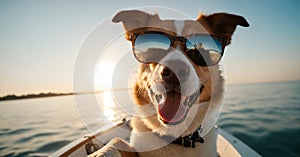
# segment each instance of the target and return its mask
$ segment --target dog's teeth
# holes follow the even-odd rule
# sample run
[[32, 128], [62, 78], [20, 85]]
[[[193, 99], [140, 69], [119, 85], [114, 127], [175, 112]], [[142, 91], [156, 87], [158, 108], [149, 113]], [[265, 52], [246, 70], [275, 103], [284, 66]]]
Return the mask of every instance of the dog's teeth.
[[194, 101], [196, 96], [194, 95], [192, 95], [192, 97], [191, 101], [193, 102]]
[[190, 96], [188, 104], [191, 106], [192, 106], [195, 100], [196, 96], [195, 94], [194, 94]]
[[181, 100], [184, 107], [185, 105], [187, 108], [188, 105], [188, 103], [189, 99], [188, 101], [189, 97], [185, 96], [181, 96]]
[[190, 98], [188, 97], [185, 102], [186, 106], [190, 105], [189, 104]]
[[191, 105], [191, 103], [193, 99], [192, 95], [191, 97], [189, 97], [188, 105], [192, 106]]
[[194, 102], [195, 102], [197, 98], [200, 94], [200, 90], [198, 90], [198, 91], [194, 93], [194, 94], [189, 97], [189, 102], [187, 103], [191, 106], [192, 106]]

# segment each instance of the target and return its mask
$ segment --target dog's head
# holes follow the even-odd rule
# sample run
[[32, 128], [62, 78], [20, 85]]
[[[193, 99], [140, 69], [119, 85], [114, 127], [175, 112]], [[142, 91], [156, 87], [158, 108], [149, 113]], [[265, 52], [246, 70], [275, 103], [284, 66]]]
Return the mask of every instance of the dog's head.
[[[182, 21], [168, 20], [161, 20], [157, 15], [153, 15], [137, 10], [120, 11], [113, 19], [113, 22], [122, 22], [126, 31], [126, 38], [132, 42], [133, 50], [136, 59], [142, 63], [139, 68], [139, 76], [136, 81], [134, 89], [134, 97], [138, 105], [151, 105], [150, 109], [154, 110], [156, 114], [143, 119], [146, 125], [152, 130], [162, 135], [166, 134], [176, 136], [189, 134], [197, 129], [202, 122], [207, 111], [209, 105], [219, 105], [223, 98], [223, 85], [224, 81], [219, 68], [218, 63], [223, 55], [225, 47], [229, 44], [233, 33], [238, 25], [246, 27], [249, 25], [243, 17], [224, 13], [218, 13], [207, 16], [201, 15], [195, 20], [186, 20]], [[184, 134], [182, 129], [185, 129]]]

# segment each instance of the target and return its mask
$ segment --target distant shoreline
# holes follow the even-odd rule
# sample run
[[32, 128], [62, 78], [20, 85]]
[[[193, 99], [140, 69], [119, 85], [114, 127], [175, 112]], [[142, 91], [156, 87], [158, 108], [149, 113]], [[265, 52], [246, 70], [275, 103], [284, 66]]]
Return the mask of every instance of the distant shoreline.
[[[0, 97], [0, 101], [18, 100], [24, 99], [41, 98], [49, 97], [66, 96], [71, 95], [86, 94], [90, 94], [95, 93], [95, 94], [104, 92], [104, 91], [108, 90], [112, 90], [113, 89], [107, 89], [105, 90], [89, 92], [85, 91], [87, 92], [79, 92], [71, 93], [73, 92], [67, 93], [58, 93], [50, 92], [46, 93], [32, 94], [28, 94], [17, 96], [19, 95], [11, 94]], [[122, 88], [118, 89], [114, 89], [114, 90], [118, 90], [118, 91], [122, 90], [126, 90], [125, 88]]]
[[30, 94], [18, 96], [13, 94], [4, 96], [2, 97], [0, 97], [0, 101], [18, 100], [23, 99], [39, 98], [50, 97], [62, 96], [73, 95], [77, 93], [40, 93], [38, 94]]

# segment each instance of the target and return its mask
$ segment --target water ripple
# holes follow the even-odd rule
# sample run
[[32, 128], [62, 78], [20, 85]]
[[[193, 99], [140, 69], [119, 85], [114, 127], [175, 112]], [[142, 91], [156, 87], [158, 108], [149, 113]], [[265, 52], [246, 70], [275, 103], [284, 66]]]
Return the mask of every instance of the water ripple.
[[66, 145], [72, 141], [63, 140], [59, 140], [61, 141], [56, 141], [48, 143], [43, 145], [37, 149], [36, 148], [36, 152], [45, 153], [49, 153], [54, 151], [58, 149], [56, 148], [60, 148]]
[[28, 132], [32, 130], [31, 128], [21, 128], [23, 129], [18, 129], [10, 131], [3, 132], [2, 135], [13, 135], [22, 134]]
[[36, 138], [41, 137], [45, 137], [53, 135], [59, 134], [59, 132], [47, 132], [49, 133], [45, 132], [47, 133], [38, 133], [31, 136], [20, 139], [15, 142], [18, 143], [24, 143]]

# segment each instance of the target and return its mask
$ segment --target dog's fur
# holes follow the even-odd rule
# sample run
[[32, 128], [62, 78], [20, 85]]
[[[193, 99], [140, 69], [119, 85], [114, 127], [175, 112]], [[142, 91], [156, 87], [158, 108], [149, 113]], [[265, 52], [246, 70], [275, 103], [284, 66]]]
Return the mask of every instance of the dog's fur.
[[[174, 49], [179, 52], [186, 58], [184, 61], [188, 62], [193, 68], [199, 80], [198, 86], [204, 87], [197, 100], [188, 112], [184, 120], [178, 124], [174, 125], [170, 125], [161, 120], [156, 112], [158, 107], [153, 102], [150, 96], [149, 91], [153, 82], [162, 82], [162, 86], [167, 86], [169, 82], [165, 82], [161, 78], [153, 77], [155, 71], [163, 69], [166, 65], [154, 63], [148, 64], [141, 64], [138, 71], [138, 77], [135, 84], [133, 96], [140, 112], [145, 114], [145, 117], [133, 117], [131, 121], [133, 132], [129, 144], [120, 139], [113, 139], [107, 146], [90, 156], [105, 156], [105, 154], [115, 154], [118, 156], [133, 156], [137, 155], [141, 157], [148, 156], [148, 157], [157, 156], [170, 156], [174, 157], [181, 156], [198, 156], [202, 153], [202, 156], [217, 156], [216, 151], [210, 151], [216, 148], [216, 133], [212, 132], [206, 136], [205, 144], [197, 143], [195, 148], [187, 148], [179, 145], [169, 144], [159, 137], [168, 135], [175, 137], [183, 137], [195, 132], [202, 123], [208, 107], [216, 107], [222, 103], [224, 96], [224, 80], [218, 65], [205, 67], [197, 65], [188, 58], [185, 53], [180, 42], [175, 42]], [[218, 13], [207, 16], [200, 14], [197, 20], [173, 21], [175, 20], [161, 20], [158, 15], [153, 15], [137, 10], [130, 10], [117, 13], [113, 19], [113, 22], [122, 22], [126, 32], [126, 38], [130, 40], [131, 35], [137, 31], [141, 32], [145, 31], [154, 30], [164, 31], [169, 34], [175, 36], [185, 36], [197, 33], [201, 33], [213, 35], [221, 39], [225, 39], [229, 45], [233, 33], [238, 25], [248, 27], [249, 25], [243, 17], [225, 13]], [[156, 113], [149, 116], [149, 112]], [[156, 148], [162, 143], [162, 147]], [[158, 80], [153, 81], [154, 78]], [[132, 153], [136, 151], [138, 153]]]

